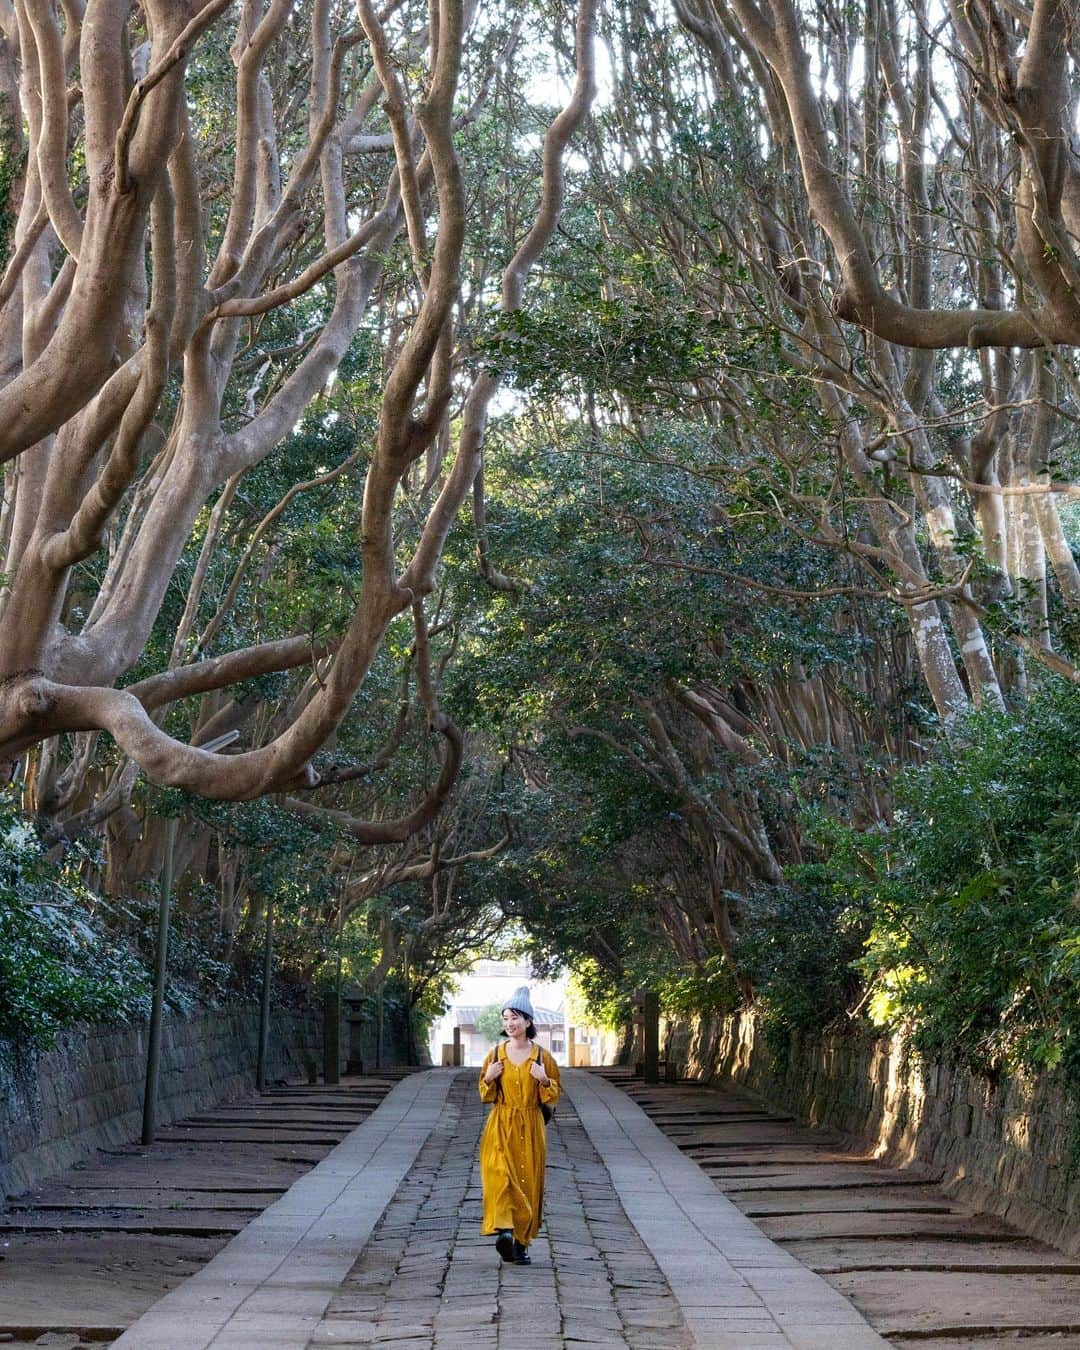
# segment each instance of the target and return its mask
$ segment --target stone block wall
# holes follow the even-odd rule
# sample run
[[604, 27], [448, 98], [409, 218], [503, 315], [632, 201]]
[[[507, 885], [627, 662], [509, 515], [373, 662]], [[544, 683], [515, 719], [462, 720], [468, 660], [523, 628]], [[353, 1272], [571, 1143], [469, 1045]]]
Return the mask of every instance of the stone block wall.
[[[141, 1128], [148, 1027], [83, 1026], [62, 1034], [53, 1048], [41, 1054], [0, 1038], [0, 1198], [22, 1192], [41, 1179], [75, 1163], [102, 1147], [113, 1147], [138, 1139]], [[191, 1018], [170, 1018], [164, 1023], [157, 1121], [161, 1126], [214, 1103], [239, 1096], [253, 1087], [257, 1052], [258, 1011], [254, 1008], [205, 1013]], [[306, 1077], [308, 1064], [322, 1066], [322, 1021], [317, 1015], [276, 1014], [272, 1020], [269, 1079]]]
[[682, 1073], [706, 1081], [731, 1082], [813, 1124], [835, 1128], [879, 1156], [900, 1165], [917, 1161], [940, 1171], [946, 1187], [959, 1198], [1073, 1254], [1080, 1255], [1080, 1103], [1050, 1079], [989, 1081], [953, 1067], [920, 1065], [899, 1040], [854, 1035], [809, 1037], [797, 1034], [770, 1046], [751, 1013], [732, 1018], [671, 1023], [666, 1030], [667, 1052]]

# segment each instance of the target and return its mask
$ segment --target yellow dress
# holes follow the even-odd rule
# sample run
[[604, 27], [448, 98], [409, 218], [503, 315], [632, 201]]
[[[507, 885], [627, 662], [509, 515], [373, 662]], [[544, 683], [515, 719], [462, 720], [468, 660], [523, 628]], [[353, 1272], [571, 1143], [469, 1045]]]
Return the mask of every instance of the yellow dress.
[[484, 1074], [498, 1051], [489, 1052], [480, 1071], [479, 1091], [482, 1101], [495, 1104], [486, 1121], [480, 1144], [480, 1162], [483, 1192], [483, 1235], [490, 1235], [501, 1229], [512, 1229], [517, 1242], [527, 1246], [538, 1233], [542, 1215], [546, 1153], [546, 1127], [539, 1103], [556, 1104], [561, 1091], [559, 1069], [549, 1052], [541, 1050], [543, 1066], [551, 1084], [544, 1088], [531, 1076], [529, 1066], [536, 1056], [534, 1047], [528, 1060], [517, 1066], [506, 1055], [502, 1075], [493, 1083], [485, 1083]]

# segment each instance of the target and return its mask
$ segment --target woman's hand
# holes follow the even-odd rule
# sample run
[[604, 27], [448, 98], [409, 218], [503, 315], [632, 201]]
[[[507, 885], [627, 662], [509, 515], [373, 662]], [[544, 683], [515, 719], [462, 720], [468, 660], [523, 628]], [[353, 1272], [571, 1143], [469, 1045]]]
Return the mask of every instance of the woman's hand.
[[547, 1086], [550, 1081], [546, 1071], [541, 1062], [533, 1059], [530, 1063], [530, 1074], [535, 1079], [543, 1086]]
[[492, 1060], [485, 1073], [484, 1080], [487, 1083], [493, 1083], [503, 1074], [503, 1063], [497, 1058]]

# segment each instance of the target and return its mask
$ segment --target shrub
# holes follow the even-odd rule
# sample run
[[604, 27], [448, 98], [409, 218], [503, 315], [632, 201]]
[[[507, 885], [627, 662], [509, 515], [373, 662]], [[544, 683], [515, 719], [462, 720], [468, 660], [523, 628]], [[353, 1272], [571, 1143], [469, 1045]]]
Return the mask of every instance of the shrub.
[[148, 982], [145, 970], [128, 948], [108, 938], [90, 918], [97, 899], [83, 887], [73, 866], [51, 864], [44, 858], [32, 828], [8, 811], [0, 810], [0, 1034], [39, 1048], [47, 1048], [61, 1029], [79, 1021], [114, 1021], [135, 1013], [145, 1014], [148, 1003]]
[[910, 1029], [915, 1046], [928, 1054], [956, 1056], [986, 1071], [1058, 1068], [1072, 1081], [1080, 1082], [1080, 742], [1080, 691], [1057, 682], [1044, 688], [1019, 715], [975, 714], [956, 730], [926, 765], [900, 775], [894, 824], [884, 832], [862, 833], [829, 827], [825, 840], [834, 887], [873, 912], [873, 925], [859, 966], [870, 982], [868, 1010], [878, 1025]]

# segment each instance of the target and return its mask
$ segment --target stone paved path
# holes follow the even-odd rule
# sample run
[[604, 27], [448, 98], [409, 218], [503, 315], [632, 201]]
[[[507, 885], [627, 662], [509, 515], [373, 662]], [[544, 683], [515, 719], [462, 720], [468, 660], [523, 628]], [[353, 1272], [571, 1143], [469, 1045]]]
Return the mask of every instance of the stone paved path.
[[657, 1264], [625, 1214], [607, 1173], [570, 1103], [564, 1100], [549, 1135], [546, 1223], [533, 1247], [534, 1265], [525, 1268], [499, 1263], [490, 1238], [480, 1238], [481, 1200], [477, 1147], [485, 1114], [475, 1090], [474, 1072], [457, 1075], [437, 1125], [311, 1339], [309, 1347], [391, 1345], [398, 1350], [551, 1350], [561, 1347], [618, 1346], [636, 1350], [681, 1350], [692, 1345], [678, 1306]]
[[529, 1267], [504, 1266], [479, 1232], [481, 1209], [476, 1149], [484, 1114], [475, 1091], [475, 1070], [419, 1072], [403, 1082], [314, 1169], [258, 1217], [205, 1267], [151, 1308], [116, 1341], [116, 1350], [320, 1350], [325, 1347], [393, 1346], [400, 1350], [554, 1350], [558, 1347], [620, 1346], [630, 1350], [880, 1350], [887, 1345], [843, 1296], [764, 1235], [626, 1096], [600, 1076], [574, 1069], [563, 1076], [566, 1093], [549, 1136], [547, 1215]]

